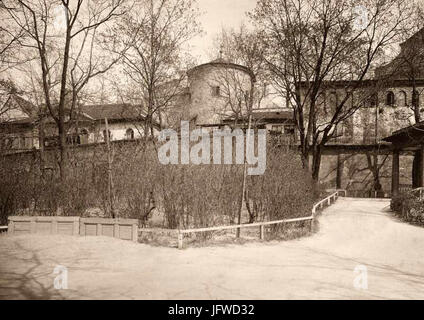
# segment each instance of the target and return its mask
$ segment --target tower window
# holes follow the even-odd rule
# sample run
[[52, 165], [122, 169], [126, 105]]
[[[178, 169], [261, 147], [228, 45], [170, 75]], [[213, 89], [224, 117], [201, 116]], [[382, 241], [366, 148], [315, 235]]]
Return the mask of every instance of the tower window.
[[220, 96], [221, 94], [220, 90], [220, 86], [213, 86], [212, 89], [212, 95], [215, 96]]

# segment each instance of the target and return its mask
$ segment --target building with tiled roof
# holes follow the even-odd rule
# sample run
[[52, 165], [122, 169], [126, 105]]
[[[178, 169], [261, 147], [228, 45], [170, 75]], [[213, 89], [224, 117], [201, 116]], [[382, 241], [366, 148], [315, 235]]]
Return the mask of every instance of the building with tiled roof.
[[[126, 140], [132, 140], [137, 139], [144, 135], [144, 125], [146, 116], [146, 112], [144, 107], [140, 105], [118, 104], [100, 104], [98, 105], [84, 105], [74, 112], [74, 120], [68, 124], [68, 143], [72, 145], [99, 143], [105, 142], [106, 136], [106, 127], [105, 118], [108, 122], [109, 136], [111, 141]], [[1, 117], [0, 126], [0, 150], [5, 151], [21, 151], [40, 148], [40, 146], [49, 147], [55, 147], [58, 143], [57, 125], [49, 114], [43, 113], [37, 113], [37, 108], [21, 97], [15, 95], [7, 101], [5, 106], [10, 103], [9, 110]], [[154, 125], [156, 134], [160, 126], [155, 121]]]
[[[252, 84], [256, 81], [255, 76], [249, 68], [219, 58], [210, 62], [196, 66], [187, 71], [187, 79], [181, 87], [181, 80], [171, 81], [163, 85], [166, 92], [180, 86], [183, 90], [177, 90], [174, 94], [170, 103], [161, 113], [163, 127], [178, 128], [182, 120], [189, 121], [196, 126], [205, 127], [229, 125], [236, 114], [241, 120], [247, 113], [246, 99], [249, 95]], [[108, 121], [111, 141], [120, 140], [137, 139], [143, 135], [146, 116], [146, 108], [142, 105], [121, 104], [113, 104], [80, 105], [73, 113], [74, 120], [68, 126], [68, 141], [71, 145], [104, 142], [106, 136], [105, 117]], [[42, 146], [48, 147], [57, 145], [58, 141], [57, 126], [49, 114], [37, 112], [37, 108], [21, 97], [16, 94], [10, 101], [14, 100], [19, 112], [11, 115], [8, 119], [0, 119], [0, 127], [3, 149], [25, 150]], [[253, 115], [255, 126], [259, 128], [267, 128], [269, 131], [294, 134], [294, 127], [292, 113], [279, 107], [271, 101], [262, 105], [273, 107], [254, 111]], [[156, 133], [159, 128], [159, 123], [154, 123]]]

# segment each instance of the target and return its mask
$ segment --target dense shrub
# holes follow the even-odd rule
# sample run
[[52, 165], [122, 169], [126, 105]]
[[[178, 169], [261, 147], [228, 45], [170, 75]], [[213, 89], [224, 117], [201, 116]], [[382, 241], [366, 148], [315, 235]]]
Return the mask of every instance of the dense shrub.
[[391, 205], [391, 210], [393, 211], [402, 219], [409, 222], [424, 224], [424, 199], [421, 199], [417, 196], [410, 192], [405, 192], [407, 193], [402, 193], [392, 198]]
[[168, 223], [168, 227], [173, 228], [205, 227], [209, 226], [229, 224], [234, 223], [240, 199], [242, 180], [242, 166], [232, 165], [214, 165], [182, 165], [162, 166], [161, 171], [161, 189], [159, 195], [162, 201], [166, 218]]
[[249, 207], [250, 222], [269, 220], [275, 220], [306, 216], [310, 215], [311, 209], [315, 200], [318, 196], [318, 192], [312, 179], [307, 171], [302, 168], [301, 160], [299, 155], [292, 151], [284, 150], [277, 146], [269, 145], [267, 152], [267, 168], [264, 175], [258, 176], [250, 176], [248, 180], [248, 189], [247, 196]]
[[424, 199], [420, 199], [416, 198], [409, 202], [409, 206], [406, 211], [406, 217], [405, 217], [407, 221], [422, 224], [424, 224]]
[[22, 213], [28, 211], [34, 207], [35, 200], [39, 194], [36, 187], [37, 173], [34, 169], [37, 159], [33, 156], [15, 156], [13, 159], [9, 158], [0, 158], [0, 224], [2, 225], [7, 224], [7, 217], [11, 215]]
[[158, 180], [159, 182], [159, 170], [155, 148], [152, 144], [140, 142], [141, 143], [135, 143], [130, 147], [123, 145], [115, 148], [114, 153], [113, 166], [114, 202], [118, 213], [122, 216], [138, 219], [144, 226], [157, 207], [156, 200], [157, 196], [156, 194], [159, 189]]
[[400, 193], [397, 195], [393, 196], [391, 200], [390, 207], [392, 211], [400, 214], [402, 212], [402, 208], [405, 202], [411, 197], [409, 193]]
[[[23, 158], [6, 156], [0, 159], [0, 205], [1, 223], [5, 224], [9, 215], [23, 214], [46, 215], [67, 215], [90, 216], [94, 214], [138, 219], [142, 225], [148, 225], [153, 213], [163, 216], [163, 228], [179, 228], [202, 227], [232, 224], [237, 222], [243, 178], [243, 165], [162, 165], [158, 162], [156, 145], [151, 142], [139, 141], [112, 144], [112, 207], [109, 201], [108, 159], [106, 147], [102, 145], [70, 149], [68, 174], [64, 182], [59, 178], [57, 170], [40, 170], [40, 161], [38, 153], [28, 154]], [[317, 193], [309, 174], [302, 169], [300, 157], [294, 152], [269, 144], [267, 151], [267, 167], [264, 175], [256, 176], [247, 176], [247, 191], [245, 195], [247, 202], [247, 211], [243, 213], [243, 223], [303, 216], [309, 215]], [[54, 154], [46, 155], [54, 159]]]

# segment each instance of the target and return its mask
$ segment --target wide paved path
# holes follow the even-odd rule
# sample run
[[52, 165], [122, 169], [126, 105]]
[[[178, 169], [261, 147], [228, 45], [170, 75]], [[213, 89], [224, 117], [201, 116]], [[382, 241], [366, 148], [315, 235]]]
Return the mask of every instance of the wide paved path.
[[[319, 231], [312, 236], [291, 241], [281, 242], [251, 243], [243, 245], [230, 245], [221, 247], [191, 248], [181, 251], [175, 249], [155, 247], [107, 238], [28, 235], [24, 236], [0, 236], [0, 299], [21, 298], [47, 298], [190, 299], [380, 299], [386, 298], [401, 299], [424, 299], [424, 228], [413, 226], [399, 221], [388, 211], [389, 201], [342, 199], [326, 210], [319, 218]], [[56, 275], [52, 272], [57, 265], [65, 266], [68, 271], [68, 290], [54, 290], [53, 283]]]

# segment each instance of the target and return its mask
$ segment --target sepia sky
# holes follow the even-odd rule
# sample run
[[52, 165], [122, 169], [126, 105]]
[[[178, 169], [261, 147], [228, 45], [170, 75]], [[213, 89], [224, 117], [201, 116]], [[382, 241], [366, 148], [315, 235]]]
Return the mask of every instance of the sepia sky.
[[201, 12], [203, 13], [199, 19], [203, 28], [204, 33], [200, 36], [198, 36], [192, 40], [190, 44], [193, 46], [193, 55], [199, 59], [199, 63], [207, 62], [211, 56], [216, 56], [219, 54], [210, 51], [213, 44], [213, 40], [217, 33], [224, 27], [232, 27], [236, 28], [241, 24], [243, 20], [247, 21], [246, 12], [252, 10], [256, 4], [256, 0], [198, 0], [198, 4]]

